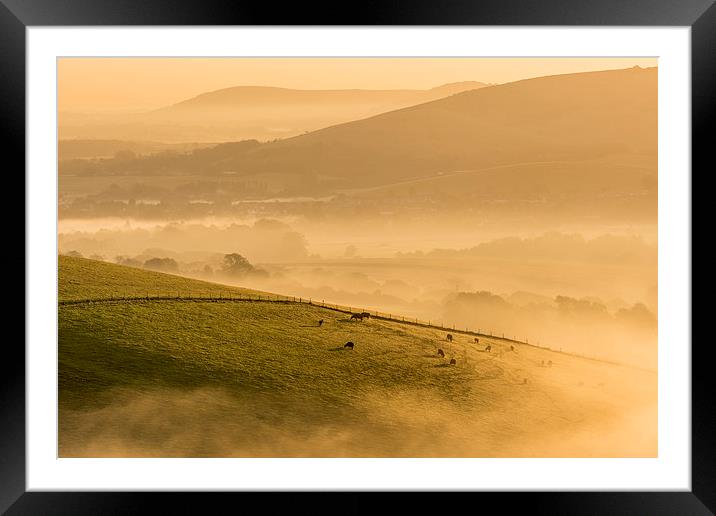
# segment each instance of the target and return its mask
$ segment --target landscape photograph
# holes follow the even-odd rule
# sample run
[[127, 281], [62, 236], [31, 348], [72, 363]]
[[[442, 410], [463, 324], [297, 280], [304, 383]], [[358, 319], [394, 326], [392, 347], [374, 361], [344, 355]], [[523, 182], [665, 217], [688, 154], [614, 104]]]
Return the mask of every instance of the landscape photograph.
[[654, 58], [319, 57], [137, 58], [70, 57], [57, 59], [58, 457], [461, 458], [658, 457], [658, 60]]

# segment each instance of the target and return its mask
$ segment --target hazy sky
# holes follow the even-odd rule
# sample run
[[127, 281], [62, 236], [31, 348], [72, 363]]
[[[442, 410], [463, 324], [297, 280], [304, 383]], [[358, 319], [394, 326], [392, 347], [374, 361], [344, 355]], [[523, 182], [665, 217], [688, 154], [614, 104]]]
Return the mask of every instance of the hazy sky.
[[58, 101], [60, 111], [140, 110], [156, 108], [175, 103], [208, 91], [239, 85], [274, 86], [301, 89], [427, 89], [446, 83], [471, 80], [489, 83], [504, 83], [531, 77], [593, 70], [623, 68], [634, 66], [657, 66], [656, 58], [263, 58], [61, 58], [58, 63]]

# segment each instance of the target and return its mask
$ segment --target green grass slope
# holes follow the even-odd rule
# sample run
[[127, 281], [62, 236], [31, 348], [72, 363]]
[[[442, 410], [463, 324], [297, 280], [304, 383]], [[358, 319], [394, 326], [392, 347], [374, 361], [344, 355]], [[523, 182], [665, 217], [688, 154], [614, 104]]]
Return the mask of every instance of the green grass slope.
[[[384, 457], [447, 456], [654, 456], [656, 452], [656, 374], [519, 345], [511, 352], [509, 342], [484, 338], [477, 347], [467, 335], [455, 334], [455, 342], [446, 342], [444, 332], [387, 321], [350, 321], [345, 314], [306, 304], [193, 300], [154, 300], [111, 303], [59, 305], [59, 386], [60, 456], [174, 456], [197, 457], [228, 456]], [[230, 291], [228, 287], [87, 260], [63, 257], [59, 260], [60, 300], [100, 297], [119, 287], [141, 293], [151, 288]], [[356, 343], [353, 351], [342, 348], [347, 340]], [[436, 356], [438, 347], [447, 353], [444, 359]], [[490, 354], [481, 345], [492, 344]], [[541, 366], [551, 360], [553, 367]]]
[[154, 296], [174, 294], [217, 295], [222, 294], [244, 295], [261, 293], [255, 290], [245, 289], [163, 273], [128, 267], [110, 263], [61, 255], [58, 259], [58, 297], [60, 302], [85, 299], [98, 299], [127, 296], [133, 297], [150, 295]]

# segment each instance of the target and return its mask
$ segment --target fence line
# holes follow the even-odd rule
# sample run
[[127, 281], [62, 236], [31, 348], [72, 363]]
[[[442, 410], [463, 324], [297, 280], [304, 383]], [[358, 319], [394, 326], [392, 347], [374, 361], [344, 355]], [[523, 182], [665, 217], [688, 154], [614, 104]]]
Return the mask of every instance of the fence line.
[[541, 346], [539, 341], [530, 343], [529, 339], [519, 340], [514, 335], [510, 338], [500, 331], [499, 335], [488, 329], [471, 330], [467, 327], [462, 328], [455, 325], [447, 326], [426, 321], [385, 312], [329, 303], [324, 300], [316, 301], [310, 298], [272, 294], [252, 294], [228, 292], [215, 292], [183, 293], [179, 291], [175, 293], [159, 294], [153, 294], [149, 292], [144, 296], [114, 294], [110, 297], [66, 299], [57, 301], [59, 306], [103, 304], [115, 304], [152, 301], [215, 302], [259, 302], [293, 304], [306, 304], [346, 314], [361, 313], [369, 313], [371, 318], [404, 324], [479, 337], [496, 339], [532, 347], [579, 358], [650, 371], [640, 367], [611, 360], [552, 348], [548, 346]]
[[554, 349], [548, 346], [541, 346], [539, 340], [530, 344], [529, 339], [519, 340], [515, 336], [511, 338], [504, 333], [496, 334], [488, 329], [471, 330], [467, 327], [447, 326], [426, 321], [385, 312], [329, 303], [301, 297], [272, 294], [253, 294], [226, 292], [215, 292], [183, 293], [179, 291], [175, 293], [159, 294], [153, 294], [149, 292], [144, 296], [132, 295], [121, 295], [114, 294], [110, 297], [66, 299], [57, 301], [59, 306], [103, 304], [115, 304], [154, 301], [213, 302], [261, 302], [291, 304], [306, 304], [346, 314], [361, 313], [369, 313], [371, 318], [415, 326], [469, 335], [478, 337], [491, 338], [528, 346], [574, 357], [652, 372], [651, 370], [634, 365], [560, 349]]
[[222, 302], [263, 302], [293, 304], [306, 304], [346, 314], [363, 313], [369, 313], [371, 318], [422, 327], [486, 338], [487, 337], [549, 350], [550, 348], [528, 343], [529, 339], [521, 340], [502, 333], [498, 335], [489, 330], [480, 328], [476, 330], [467, 327], [449, 326], [432, 322], [390, 313], [337, 304], [327, 303], [323, 300], [319, 301], [308, 298], [270, 294], [251, 294], [228, 292], [183, 293], [178, 291], [164, 294], [158, 294], [149, 292], [145, 295], [127, 295], [113, 294], [108, 297], [68, 299], [58, 301], [59, 306], [103, 304], [114, 304], [151, 301]]

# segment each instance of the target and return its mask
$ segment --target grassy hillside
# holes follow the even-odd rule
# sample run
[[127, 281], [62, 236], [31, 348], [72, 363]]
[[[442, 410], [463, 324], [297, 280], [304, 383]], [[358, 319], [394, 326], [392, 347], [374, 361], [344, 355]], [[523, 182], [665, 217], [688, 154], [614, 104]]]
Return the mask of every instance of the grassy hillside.
[[[477, 347], [467, 335], [455, 334], [455, 342], [446, 342], [444, 332], [378, 320], [351, 322], [346, 315], [314, 306], [260, 302], [221, 302], [176, 300], [67, 305], [59, 306], [59, 358], [60, 456], [653, 456], [656, 452], [656, 374], [519, 345], [513, 350], [500, 339], [483, 339]], [[59, 257], [60, 299], [102, 297], [116, 287], [144, 292], [151, 288], [221, 289], [225, 292], [231, 288], [162, 274], [69, 257]], [[342, 348], [347, 340], [356, 343], [353, 351]], [[437, 357], [437, 348], [445, 350], [446, 358]], [[493, 346], [489, 353], [482, 348], [487, 342]]]
[[185, 294], [208, 294], [260, 294], [259, 291], [240, 288], [168, 274], [133, 268], [95, 260], [59, 255], [58, 260], [58, 301], [67, 301], [85, 299], [97, 299], [126, 296], [131, 297], [150, 295]]

